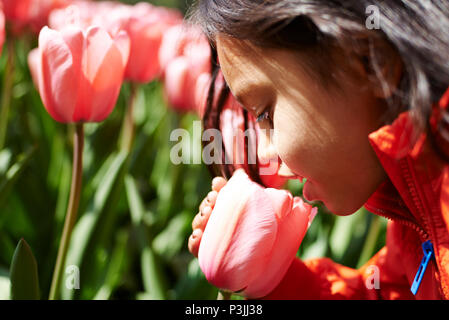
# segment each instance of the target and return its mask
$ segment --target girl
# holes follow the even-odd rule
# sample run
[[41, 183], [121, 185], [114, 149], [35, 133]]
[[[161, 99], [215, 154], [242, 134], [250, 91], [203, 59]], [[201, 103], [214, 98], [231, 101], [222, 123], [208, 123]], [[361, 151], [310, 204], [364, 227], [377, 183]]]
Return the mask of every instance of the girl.
[[[282, 281], [265, 299], [449, 299], [449, 115], [447, 109], [449, 101], [449, 3], [445, 1], [411, 0], [407, 1], [387, 0], [333, 0], [198, 0], [190, 18], [200, 25], [210, 39], [215, 57], [213, 77], [221, 70], [227, 84], [214, 102], [214, 84], [210, 88], [207, 109], [203, 119], [205, 128], [216, 127], [225, 96], [231, 92], [248, 113], [256, 117], [261, 128], [277, 130], [273, 140], [268, 135], [257, 148], [268, 157], [278, 156], [295, 177], [306, 178], [303, 193], [306, 200], [321, 200], [331, 212], [340, 215], [351, 214], [364, 205], [370, 212], [389, 218], [386, 245], [359, 270], [345, 267], [325, 258], [303, 261], [295, 259]], [[226, 182], [224, 178], [214, 178], [210, 193], [200, 206], [200, 212], [192, 223], [193, 233], [189, 240], [189, 250], [196, 255], [206, 223], [214, 205], [217, 193]], [[380, 284], [374, 288], [366, 284], [372, 275], [374, 265], [380, 278]], [[232, 173], [232, 168], [223, 167], [221, 173], [228, 178]], [[254, 170], [249, 171], [255, 181], [260, 181]]]

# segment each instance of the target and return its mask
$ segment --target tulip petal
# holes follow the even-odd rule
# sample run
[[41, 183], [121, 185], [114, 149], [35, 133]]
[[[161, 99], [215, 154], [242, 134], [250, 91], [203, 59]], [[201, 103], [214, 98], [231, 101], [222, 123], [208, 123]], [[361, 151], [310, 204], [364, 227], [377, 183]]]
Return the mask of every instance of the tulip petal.
[[39, 81], [40, 82], [41, 75], [40, 77], [41, 66], [40, 64], [41, 58], [41, 56], [39, 48], [35, 48], [30, 51], [27, 58], [28, 64], [34, 85], [35, 85], [38, 91], [40, 87]]
[[[263, 192], [263, 188], [251, 181], [243, 170], [237, 170], [219, 194], [214, 208], [203, 235], [199, 250], [199, 263], [209, 282], [218, 287], [234, 291], [243, 289], [255, 278], [259, 277], [261, 273], [265, 271], [265, 266], [276, 238], [277, 224], [273, 209], [272, 204]], [[236, 192], [239, 196], [235, 197]]]
[[126, 66], [128, 62], [130, 54], [130, 48], [131, 44], [130, 43], [130, 39], [126, 32], [122, 31], [115, 36], [113, 40], [116, 47], [120, 52], [121, 53], [122, 61], [122, 66]]
[[68, 29], [64, 35], [45, 26], [40, 33], [39, 38], [39, 45], [41, 57], [41, 62], [42, 71], [40, 75], [41, 79], [40, 93], [45, 107], [52, 117], [56, 120], [62, 122], [71, 122], [74, 111], [78, 93], [77, 86], [79, 84], [80, 74], [76, 65], [79, 61], [74, 53], [79, 52], [82, 46], [83, 38], [82, 32], [79, 30]]
[[104, 120], [111, 112], [115, 106], [122, 82], [126, 63], [127, 52], [129, 52], [129, 39], [126, 33], [122, 32], [113, 40], [118, 39], [116, 44], [116, 41], [110, 46], [109, 50], [103, 58], [102, 62], [99, 66], [96, 74], [91, 84], [91, 88], [95, 93], [92, 98], [92, 110], [88, 121], [98, 122]]
[[[312, 210], [311, 206], [303, 202], [297, 197], [294, 199], [297, 200], [292, 209], [286, 214], [278, 214], [281, 218], [278, 224], [277, 237], [271, 253], [270, 258], [265, 267], [263, 278], [256, 278], [247, 288], [243, 293], [250, 298], [260, 298], [265, 296], [271, 292], [280, 282], [287, 271], [299, 248], [301, 242], [307, 230], [309, 223], [309, 217]], [[270, 198], [279, 204], [277, 199], [270, 196]], [[273, 195], [274, 193], [269, 190], [268, 194]]]
[[182, 110], [188, 110], [189, 106], [188, 99], [186, 98], [188, 78], [189, 69], [189, 65], [187, 59], [181, 56], [174, 59], [168, 66], [165, 71], [164, 91], [168, 101], [175, 108]]
[[187, 40], [185, 27], [181, 24], [170, 27], [166, 30], [162, 38], [162, 42], [158, 54], [160, 64], [163, 69], [167, 68], [170, 62], [178, 56], [182, 54], [182, 49], [185, 44]]
[[221, 131], [226, 154], [226, 163], [232, 163], [237, 168], [241, 167], [246, 169], [245, 161], [245, 157], [247, 153], [245, 149], [244, 136], [245, 126], [243, 113], [243, 109], [233, 104], [231, 99], [221, 113], [220, 118]]
[[208, 92], [210, 86], [211, 80], [211, 75], [208, 73], [203, 73], [197, 78], [195, 86], [195, 108], [200, 118], [203, 118], [204, 113], [206, 109], [207, 100]]
[[152, 23], [145, 23], [131, 22], [130, 32], [132, 48], [131, 49], [131, 55], [126, 69], [125, 76], [128, 79], [144, 83], [148, 82], [160, 75], [160, 66], [158, 56], [159, 48], [161, 44], [163, 32], [162, 28], [163, 28], [162, 24]]
[[285, 190], [280, 190], [272, 188], [267, 188], [263, 190], [267, 196], [271, 201], [277, 218], [281, 222], [285, 217], [289, 215], [292, 209], [293, 205], [293, 197], [290, 192], [288, 192]]

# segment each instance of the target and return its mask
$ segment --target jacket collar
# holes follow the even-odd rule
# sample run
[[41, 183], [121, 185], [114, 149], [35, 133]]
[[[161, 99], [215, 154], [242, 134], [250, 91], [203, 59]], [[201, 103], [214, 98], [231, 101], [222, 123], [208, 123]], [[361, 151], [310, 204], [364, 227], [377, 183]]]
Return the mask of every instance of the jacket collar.
[[[411, 111], [407, 111], [400, 114], [392, 124], [386, 125], [368, 135], [370, 143], [388, 176], [386, 180], [378, 188], [365, 204], [365, 208], [374, 213], [405, 224], [411, 226], [419, 232], [423, 239], [428, 238], [432, 233], [429, 226], [429, 215], [436, 214], [440, 211], [439, 204], [439, 193], [441, 185], [442, 174], [445, 163], [437, 156], [426, 133], [416, 134], [414, 128]], [[447, 108], [449, 104], [449, 88], [439, 102], [433, 106], [433, 110], [430, 122], [432, 131], [436, 128], [441, 118], [441, 110]]]

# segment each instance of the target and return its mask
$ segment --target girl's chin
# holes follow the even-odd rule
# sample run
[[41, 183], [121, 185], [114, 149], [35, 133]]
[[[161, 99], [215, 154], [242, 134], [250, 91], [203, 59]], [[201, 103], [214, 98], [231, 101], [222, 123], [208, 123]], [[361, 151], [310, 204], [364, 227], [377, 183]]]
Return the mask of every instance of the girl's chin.
[[316, 191], [314, 183], [306, 180], [303, 187], [303, 196], [307, 201], [312, 202], [319, 203], [323, 205], [332, 213], [339, 216], [344, 216], [349, 215], [357, 211], [359, 208], [354, 209], [350, 208], [346, 205], [341, 206], [341, 203], [337, 203], [326, 201], [326, 197], [324, 197]]

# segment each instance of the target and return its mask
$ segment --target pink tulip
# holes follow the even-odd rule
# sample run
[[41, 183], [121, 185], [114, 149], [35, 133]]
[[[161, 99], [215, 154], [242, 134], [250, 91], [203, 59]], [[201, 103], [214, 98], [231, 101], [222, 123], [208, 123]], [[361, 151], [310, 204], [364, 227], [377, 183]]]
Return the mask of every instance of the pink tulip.
[[64, 7], [70, 4], [73, 0], [1, 0], [4, 6], [5, 14], [6, 18], [13, 24], [13, 31], [16, 33], [21, 32], [24, 28], [29, 27], [33, 32], [38, 33], [43, 26], [47, 24], [48, 16], [53, 9]]
[[181, 14], [176, 11], [150, 5], [146, 3], [139, 3], [132, 8], [131, 13], [126, 22], [121, 29], [126, 31], [129, 34], [131, 42], [131, 49], [128, 64], [125, 73], [125, 78], [134, 82], [145, 83], [149, 82], [160, 76], [162, 71], [159, 62], [159, 49], [161, 44], [164, 31], [171, 26], [181, 22], [182, 18]]
[[[273, 158], [267, 159], [263, 158], [258, 151], [252, 151], [253, 153], [257, 153], [258, 164], [259, 170], [259, 175], [261, 179], [265, 186], [275, 188], [281, 188], [286, 182], [289, 178], [279, 175], [280, 166], [282, 162], [279, 156], [276, 153]], [[257, 122], [255, 118], [250, 113], [248, 116], [249, 129], [254, 129], [256, 133], [256, 138], [258, 142], [264, 133]], [[233, 96], [232, 99], [236, 99]]]
[[[261, 137], [262, 132], [258, 124], [250, 113], [247, 120], [248, 126], [245, 130], [245, 122], [243, 112], [243, 107], [238, 103], [234, 97], [230, 94], [221, 114], [220, 119], [220, 128], [228, 162], [233, 164], [234, 168], [242, 168], [248, 172], [248, 166], [245, 162], [245, 155], [248, 159], [246, 163], [255, 164], [257, 159], [259, 170], [259, 175], [265, 186], [273, 188], [281, 188], [289, 178], [282, 176], [278, 174], [281, 162], [279, 157], [272, 159], [262, 159], [257, 152], [258, 141]], [[247, 148], [244, 147], [245, 132], [249, 139]], [[218, 90], [220, 90], [220, 85], [218, 84]]]
[[171, 28], [164, 34], [159, 52], [159, 58], [161, 67], [163, 71], [163, 76], [165, 87], [165, 95], [170, 105], [180, 111], [186, 111], [197, 110], [196, 100], [196, 83], [200, 75], [204, 73], [210, 73], [210, 50], [209, 43], [196, 27], [185, 25], [178, 25]]
[[243, 295], [249, 298], [261, 298], [270, 293], [281, 281], [294, 258], [301, 242], [317, 210], [304, 202], [298, 197], [293, 197], [288, 191], [262, 187], [251, 181], [244, 171], [239, 168], [219, 193], [215, 205], [203, 234], [199, 250], [198, 258], [200, 267], [209, 282], [219, 288], [235, 292], [241, 291]]
[[56, 29], [60, 30], [66, 27], [68, 23], [77, 25], [83, 28], [93, 25], [97, 25], [105, 28], [113, 37], [122, 31], [126, 31], [130, 38], [130, 53], [127, 66], [125, 72], [125, 79], [140, 83], [146, 83], [151, 81], [158, 77], [162, 72], [159, 61], [159, 50], [162, 40], [163, 34], [169, 27], [182, 22], [182, 16], [179, 12], [175, 10], [151, 5], [147, 3], [139, 3], [133, 6], [114, 2], [85, 2], [81, 1], [64, 9], [54, 11], [50, 17], [50, 26]]
[[1, 54], [4, 42], [5, 42], [5, 18], [0, 2], [0, 54]]
[[40, 65], [40, 61], [39, 63], [40, 57], [40, 53], [39, 48], [35, 48], [30, 51], [28, 55], [28, 64], [32, 78], [35, 87], [39, 89], [39, 75], [40, 69], [39, 71]]
[[[227, 163], [232, 163], [236, 169], [241, 168], [248, 170], [247, 164], [246, 164], [244, 159], [248, 157], [248, 162], [255, 164], [255, 154], [254, 149], [252, 153], [245, 149], [244, 139], [245, 137], [245, 123], [243, 114], [243, 110], [232, 97], [229, 97], [225, 106], [220, 116], [220, 122], [221, 126], [220, 129], [225, 149]], [[255, 145], [256, 141], [253, 135], [250, 137], [254, 138], [249, 142]], [[254, 161], [249, 160], [251, 156]]]
[[1, 0], [2, 2], [6, 18], [11, 21], [22, 24], [27, 22], [30, 16], [29, 12], [30, 10], [31, 0]]
[[195, 86], [195, 92], [194, 103], [196, 112], [200, 118], [203, 118], [206, 108], [207, 98], [211, 80], [211, 75], [208, 73], [203, 73], [198, 76]]
[[129, 38], [124, 31], [113, 38], [104, 30], [98, 27], [90, 27], [85, 31], [77, 27], [69, 27], [60, 31], [56, 31], [44, 26], [39, 36], [39, 51], [29, 57], [30, 68], [35, 79], [45, 108], [54, 119], [64, 123], [87, 122], [98, 122], [103, 120], [110, 114], [114, 107], [122, 84], [124, 71], [129, 54]]
[[[169, 63], [177, 57], [183, 55], [184, 47], [192, 40], [190, 32], [186, 32], [186, 28], [184, 24], [180, 24], [171, 27], [167, 29], [163, 36], [162, 43], [159, 52], [159, 58], [161, 67], [164, 69], [168, 66]], [[197, 33], [200, 30], [195, 29]]]
[[[66, 7], [53, 10], [50, 14], [48, 20], [48, 24], [51, 29], [57, 30], [61, 30], [70, 25], [74, 25], [86, 30], [89, 26], [96, 25], [100, 25], [97, 20], [101, 13], [108, 12], [112, 5], [108, 2], [91, 2], [78, 0], [80, 1], [75, 1], [70, 5]], [[105, 4], [109, 4], [106, 7]]]

